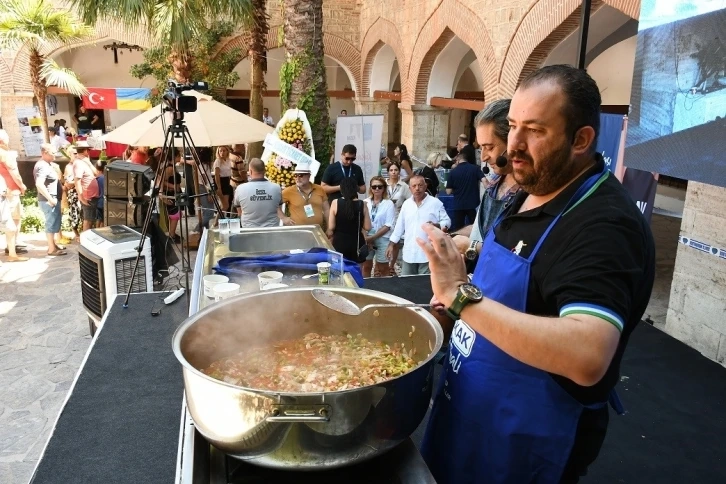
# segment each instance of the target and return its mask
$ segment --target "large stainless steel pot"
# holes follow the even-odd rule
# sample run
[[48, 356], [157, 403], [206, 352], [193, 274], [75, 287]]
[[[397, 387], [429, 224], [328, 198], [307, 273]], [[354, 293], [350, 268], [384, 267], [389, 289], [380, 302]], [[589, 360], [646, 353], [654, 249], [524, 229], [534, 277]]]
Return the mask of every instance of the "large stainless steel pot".
[[[434, 357], [443, 343], [443, 332], [434, 317], [422, 309], [379, 309], [377, 317], [373, 310], [356, 317], [335, 313], [316, 302], [311, 295], [312, 287], [300, 287], [241, 295], [208, 307], [186, 320], [178, 329], [173, 338], [174, 353], [182, 364], [188, 408], [198, 430], [216, 447], [233, 456], [265, 467], [306, 470], [341, 467], [363, 461], [386, 452], [410, 436], [425, 416], [432, 392]], [[343, 331], [389, 342], [402, 342], [415, 348], [420, 364], [412, 372], [381, 384], [346, 391], [323, 393], [279, 393], [239, 387], [210, 378], [199, 371], [214, 361], [234, 354], [245, 348], [265, 345], [280, 340], [300, 337], [307, 333], [339, 334]], [[361, 306], [371, 303], [405, 303], [409, 301], [377, 291], [330, 287]]]

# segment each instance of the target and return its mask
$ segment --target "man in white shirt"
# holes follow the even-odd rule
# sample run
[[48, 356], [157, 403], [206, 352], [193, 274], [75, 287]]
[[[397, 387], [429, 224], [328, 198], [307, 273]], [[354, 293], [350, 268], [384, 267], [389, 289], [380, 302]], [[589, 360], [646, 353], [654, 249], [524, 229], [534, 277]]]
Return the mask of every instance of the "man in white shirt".
[[423, 176], [415, 175], [410, 178], [409, 186], [413, 196], [404, 202], [397, 220], [386, 253], [388, 260], [397, 261], [398, 253], [398, 243], [404, 236], [407, 240], [403, 250], [402, 276], [430, 274], [428, 260], [426, 255], [415, 241], [416, 236], [425, 240], [429, 237], [421, 228], [423, 224], [430, 223], [441, 229], [449, 229], [451, 221], [442, 203], [439, 199], [428, 194], [426, 182]]
[[263, 108], [263, 114], [262, 121], [266, 124], [272, 127], [276, 127], [275, 126], [273, 119], [269, 114], [269, 112], [268, 108]]
[[70, 144], [67, 139], [60, 134], [61, 127], [49, 127], [48, 129], [50, 136], [50, 143], [56, 151], [54, 152], [59, 152]]

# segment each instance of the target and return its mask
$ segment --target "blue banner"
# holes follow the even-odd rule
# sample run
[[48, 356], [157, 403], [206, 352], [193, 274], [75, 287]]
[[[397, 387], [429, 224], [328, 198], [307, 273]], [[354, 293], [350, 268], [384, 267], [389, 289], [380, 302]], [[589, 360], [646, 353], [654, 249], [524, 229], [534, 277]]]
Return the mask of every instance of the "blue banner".
[[620, 141], [623, 128], [623, 122], [624, 116], [621, 114], [612, 114], [602, 113], [600, 116], [600, 131], [597, 146], [597, 151], [602, 154], [606, 164], [612, 173], [615, 173], [620, 144]]

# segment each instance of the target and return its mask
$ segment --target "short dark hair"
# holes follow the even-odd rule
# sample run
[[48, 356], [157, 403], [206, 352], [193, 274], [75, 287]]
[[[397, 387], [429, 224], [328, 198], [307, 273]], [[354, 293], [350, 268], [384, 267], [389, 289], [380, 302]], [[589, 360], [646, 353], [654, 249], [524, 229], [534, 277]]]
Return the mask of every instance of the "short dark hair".
[[555, 82], [560, 86], [566, 98], [565, 112], [566, 128], [572, 141], [576, 131], [585, 126], [591, 126], [595, 132], [595, 137], [590, 151], [595, 152], [600, 129], [601, 96], [596, 82], [585, 70], [569, 65], [560, 64], [543, 67], [529, 75], [520, 84], [518, 89], [523, 89], [546, 82]]
[[501, 99], [493, 102], [489, 104], [481, 111], [476, 115], [474, 123], [475, 129], [480, 126], [489, 124], [493, 125], [495, 134], [498, 138], [506, 143], [508, 138], [509, 129], [510, 131], [508, 116], [511, 103], [511, 99]]
[[357, 155], [357, 149], [355, 145], [349, 144], [345, 144], [342, 150], [342, 154], [349, 153], [347, 154]]
[[261, 159], [257, 158], [252, 158], [250, 161], [248, 166], [250, 171], [255, 173], [256, 174], [264, 174], [266, 168], [265, 164]]

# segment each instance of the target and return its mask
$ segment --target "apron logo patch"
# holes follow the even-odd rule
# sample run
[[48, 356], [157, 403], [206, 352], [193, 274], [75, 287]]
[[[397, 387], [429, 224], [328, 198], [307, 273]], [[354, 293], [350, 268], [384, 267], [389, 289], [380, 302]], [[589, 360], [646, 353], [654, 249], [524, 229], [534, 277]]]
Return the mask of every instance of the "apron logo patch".
[[471, 354], [476, 336], [474, 331], [465, 323], [459, 319], [456, 323], [452, 333], [452, 340], [454, 345], [458, 350], [462, 356], [467, 357]]

